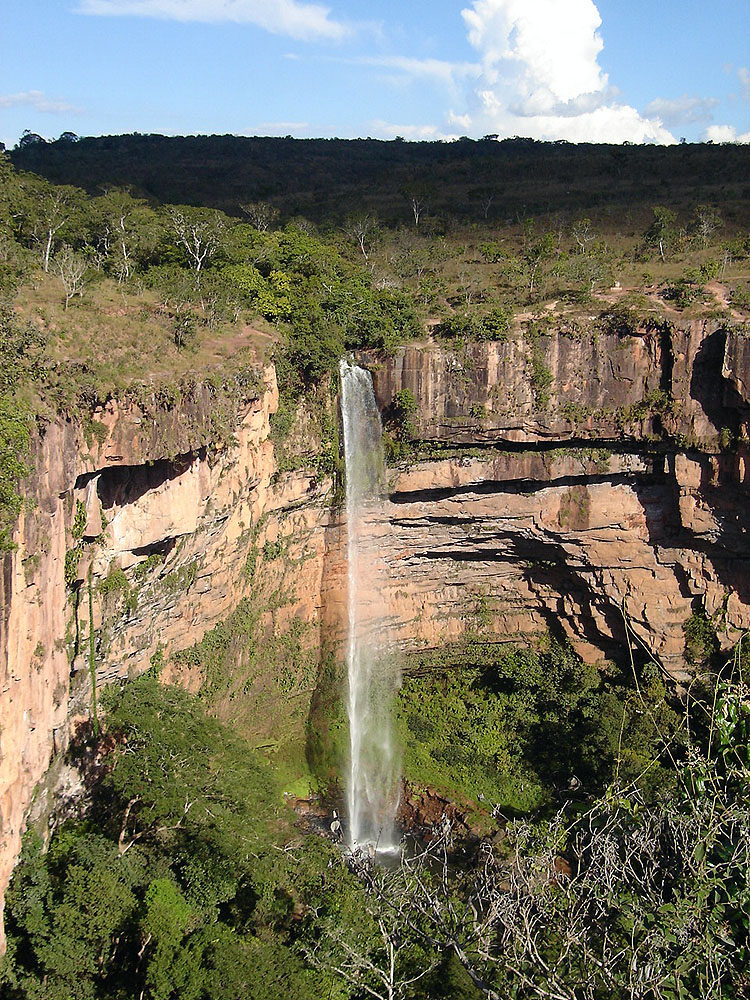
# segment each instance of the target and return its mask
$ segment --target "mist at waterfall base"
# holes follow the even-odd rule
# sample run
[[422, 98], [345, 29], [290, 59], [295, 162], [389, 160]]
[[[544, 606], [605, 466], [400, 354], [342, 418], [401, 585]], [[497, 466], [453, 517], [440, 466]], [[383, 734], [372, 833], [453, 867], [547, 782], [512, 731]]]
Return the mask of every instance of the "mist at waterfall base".
[[348, 583], [346, 656], [348, 681], [347, 704], [350, 739], [350, 754], [346, 786], [347, 838], [350, 847], [373, 847], [377, 852], [390, 853], [399, 851], [399, 838], [395, 821], [399, 800], [399, 757], [394, 734], [393, 715], [398, 679], [389, 650], [386, 600], [384, 594], [387, 571], [387, 520], [384, 516], [384, 468], [381, 421], [375, 400], [370, 373], [343, 360], [340, 365], [341, 401], [345, 461]]

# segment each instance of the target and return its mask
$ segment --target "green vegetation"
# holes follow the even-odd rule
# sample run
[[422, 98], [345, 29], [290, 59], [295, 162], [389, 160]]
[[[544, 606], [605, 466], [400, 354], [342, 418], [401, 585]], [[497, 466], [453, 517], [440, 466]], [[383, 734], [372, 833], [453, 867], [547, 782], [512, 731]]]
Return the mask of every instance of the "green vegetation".
[[[304, 965], [298, 943], [307, 930], [309, 918], [299, 919], [314, 907], [319, 919], [336, 918], [356, 908], [362, 893], [325, 841], [314, 839], [280, 849], [288, 828], [279, 788], [265, 760], [219, 723], [205, 716], [199, 702], [183, 691], [163, 686], [150, 674], [105, 697], [108, 740], [106, 778], [93, 784], [90, 818], [60, 830], [45, 853], [39, 840], [30, 833], [6, 901], [8, 953], [0, 972], [3, 996], [9, 999], [89, 1000], [140, 995], [155, 1000], [194, 998], [269, 998], [342, 996], [334, 978]], [[326, 882], [319, 875], [333, 863]]]
[[83, 537], [87, 521], [86, 509], [81, 501], [77, 501], [71, 532], [73, 546], [65, 552], [64, 576], [67, 586], [73, 590], [78, 580], [78, 567], [84, 549]]
[[[731, 665], [688, 700], [688, 718], [666, 707], [663, 687], [648, 664], [636, 671], [633, 685], [614, 674], [604, 679], [555, 642], [541, 653], [499, 647], [477, 640], [451, 651], [415, 657], [405, 689], [402, 721], [429, 748], [433, 767], [461, 780], [446, 786], [459, 794], [494, 789], [508, 763], [531, 789], [524, 806], [538, 806], [554, 790], [568, 800], [563, 810], [508, 823], [496, 844], [444, 871], [443, 839], [394, 873], [353, 858], [348, 865], [326, 839], [293, 837], [277, 776], [267, 760], [232, 730], [206, 715], [200, 699], [160, 683], [154, 671], [104, 696], [104, 733], [96, 748], [104, 766], [88, 771], [88, 814], [58, 830], [46, 851], [31, 832], [7, 896], [8, 953], [0, 968], [0, 987], [8, 1000], [123, 1000], [136, 992], [149, 1000], [279, 998], [359, 1000], [363, 989], [384, 997], [474, 1000], [481, 995], [510, 995], [520, 979], [520, 996], [537, 995], [554, 979], [558, 994], [572, 997], [589, 982], [618, 996], [722, 1000], [740, 993], [748, 954], [747, 829], [750, 705], [739, 677], [750, 657], [740, 642]], [[83, 738], [73, 749], [83, 762], [94, 759], [94, 745]], [[570, 934], [586, 948], [570, 950]]]
[[687, 662], [695, 666], [705, 666], [715, 660], [719, 650], [719, 644], [714, 626], [703, 608], [691, 614], [684, 627], [685, 635], [685, 654]]
[[496, 302], [490, 300], [482, 310], [473, 309], [454, 312], [441, 322], [434, 332], [449, 342], [454, 340], [479, 342], [484, 341], [503, 342], [507, 340], [513, 318], [513, 306], [506, 302]]
[[95, 737], [99, 737], [99, 727], [97, 701], [96, 657], [93, 600], [93, 581], [91, 568], [89, 568], [88, 579], [88, 591], [89, 659], [89, 669], [92, 692], [92, 704], [91, 715], [93, 727], [93, 733]]
[[[12, 524], [22, 508], [23, 500], [18, 488], [19, 480], [29, 472], [24, 459], [30, 448], [31, 410], [22, 395], [24, 383], [37, 376], [39, 361], [39, 339], [34, 330], [25, 328], [16, 318], [8, 303], [0, 297], [0, 554], [10, 549]], [[0, 284], [2, 280], [2, 267], [0, 267]]]
[[530, 346], [531, 355], [529, 376], [535, 404], [540, 409], [545, 409], [549, 406], [553, 381], [553, 375], [545, 363], [545, 355], [542, 343], [542, 338], [550, 334], [552, 326], [552, 317], [548, 315], [535, 317], [524, 324], [524, 337]]
[[676, 770], [676, 782], [650, 798], [617, 781], [585, 808], [576, 809], [569, 800], [549, 822], [514, 821], [497, 847], [486, 844], [469, 872], [451, 873], [448, 858], [449, 833], [442, 833], [436, 844], [404, 861], [395, 879], [366, 868], [360, 875], [370, 894], [397, 913], [420, 913], [427, 926], [409, 925], [413, 935], [454, 954], [486, 997], [581, 996], [666, 1000], [670, 998], [722, 1000], [745, 996], [750, 908], [747, 877], [748, 849], [748, 728], [750, 705], [741, 673], [729, 671], [709, 693], [709, 699], [691, 698], [686, 718], [705, 715], [711, 736], [697, 740], [691, 735]]
[[411, 441], [415, 432], [413, 420], [417, 410], [417, 404], [413, 392], [409, 389], [403, 389], [396, 392], [392, 405], [385, 415], [385, 427], [383, 439], [386, 461], [392, 463], [397, 462], [411, 453], [412, 447]]
[[135, 613], [138, 601], [138, 594], [136, 589], [132, 586], [125, 573], [117, 563], [113, 561], [109, 567], [108, 574], [98, 584], [98, 590], [103, 600], [104, 610], [108, 615], [119, 614], [131, 615]]
[[228, 617], [206, 633], [201, 641], [173, 656], [174, 667], [200, 681], [199, 699], [218, 717], [232, 724], [234, 731], [253, 745], [265, 746], [272, 755], [275, 769], [292, 785], [315, 785], [306, 757], [306, 731], [310, 701], [318, 681], [318, 649], [311, 641], [310, 626], [295, 618], [288, 621], [284, 613], [290, 597], [272, 584], [268, 569], [277, 560], [288, 560], [287, 541], [282, 538], [259, 546], [257, 532], [251, 541], [248, 559], [254, 575], [258, 571], [250, 596], [242, 601]]
[[615, 335], [620, 337], [635, 336], [641, 332], [642, 320], [634, 308], [624, 303], [616, 303], [601, 311], [598, 320], [597, 326], [603, 333]]
[[[442, 235], [456, 218], [484, 229], [482, 242], [504, 247], [494, 232], [496, 221], [519, 216], [565, 214], [579, 223], [579, 234], [587, 253], [598, 236], [598, 220], [607, 214], [624, 218], [636, 214], [640, 242], [654, 222], [692, 237], [702, 246], [743, 214], [749, 153], [740, 144], [686, 145], [670, 147], [544, 142], [524, 138], [421, 142], [325, 139], [247, 138], [228, 135], [176, 137], [134, 134], [67, 141], [21, 143], [10, 155], [17, 168], [38, 172], [57, 182], [80, 185], [89, 191], [130, 186], [144, 197], [161, 202], [200, 205], [243, 214], [259, 228], [275, 224], [274, 212], [286, 219], [303, 217], [319, 227], [335, 222], [352, 230], [351, 244], [360, 257], [359, 232], [350, 223], [368, 217], [381, 234], [384, 227], [407, 226], [420, 233]], [[413, 200], [420, 202], [419, 226], [414, 225]], [[652, 231], [657, 243], [649, 248], [658, 255], [659, 230]], [[197, 166], [212, 163], [210, 173]], [[675, 223], [668, 212], [680, 213]]]
[[163, 577], [162, 584], [167, 591], [176, 592], [181, 592], [187, 590], [194, 582], [197, 576], [198, 568], [197, 562], [194, 560], [172, 571]]
[[635, 680], [614, 670], [605, 674], [580, 660], [571, 649], [553, 640], [544, 652], [474, 638], [438, 651], [411, 655], [404, 664], [405, 678], [398, 700], [405, 775], [416, 784], [434, 786], [452, 798], [477, 804], [479, 796], [513, 814], [529, 812], [553, 801], [555, 791], [572, 783], [592, 794], [616, 775], [624, 782], [639, 781], [649, 789], [666, 786], [671, 779], [660, 761], [662, 744], [678, 729], [679, 716], [669, 704], [665, 687], [654, 664], [642, 665]]
[[164, 561], [164, 555], [159, 552], [153, 552], [147, 556], [145, 560], [137, 565], [134, 570], [134, 578], [138, 581], [142, 581], [149, 577], [153, 570], [157, 569]]

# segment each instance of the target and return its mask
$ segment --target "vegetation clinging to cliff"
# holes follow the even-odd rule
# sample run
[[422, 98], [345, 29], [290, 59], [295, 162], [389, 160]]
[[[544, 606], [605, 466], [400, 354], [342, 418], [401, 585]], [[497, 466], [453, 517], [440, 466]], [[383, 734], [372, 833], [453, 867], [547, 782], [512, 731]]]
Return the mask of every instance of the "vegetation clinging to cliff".
[[23, 458], [29, 450], [32, 413], [23, 394], [24, 385], [39, 375], [39, 353], [40, 339], [33, 328], [25, 328], [19, 323], [8, 305], [0, 299], [0, 553], [10, 547], [12, 524], [21, 509], [23, 501], [18, 489], [18, 481], [29, 472]]

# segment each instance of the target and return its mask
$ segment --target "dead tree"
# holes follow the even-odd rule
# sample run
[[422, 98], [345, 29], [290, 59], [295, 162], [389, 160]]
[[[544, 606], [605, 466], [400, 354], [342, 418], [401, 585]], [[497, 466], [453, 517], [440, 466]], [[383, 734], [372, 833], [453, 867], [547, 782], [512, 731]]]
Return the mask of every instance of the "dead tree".
[[54, 270], [61, 280], [65, 294], [65, 308], [66, 312], [71, 299], [76, 295], [82, 295], [84, 279], [87, 266], [85, 259], [74, 251], [69, 245], [64, 244], [54, 259]]

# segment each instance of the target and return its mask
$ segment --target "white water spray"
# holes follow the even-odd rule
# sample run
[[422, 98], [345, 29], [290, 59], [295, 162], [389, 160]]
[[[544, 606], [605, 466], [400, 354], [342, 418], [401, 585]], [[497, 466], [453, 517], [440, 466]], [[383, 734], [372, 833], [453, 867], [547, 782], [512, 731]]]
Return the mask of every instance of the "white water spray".
[[351, 846], [373, 845], [377, 851], [398, 851], [395, 816], [398, 805], [398, 762], [393, 731], [392, 710], [398, 680], [389, 657], [384, 587], [386, 577], [387, 527], [383, 512], [383, 471], [382, 429], [369, 372], [343, 361], [340, 366], [346, 485], [348, 580], [348, 620], [347, 651], [350, 754], [347, 790], [348, 838]]

